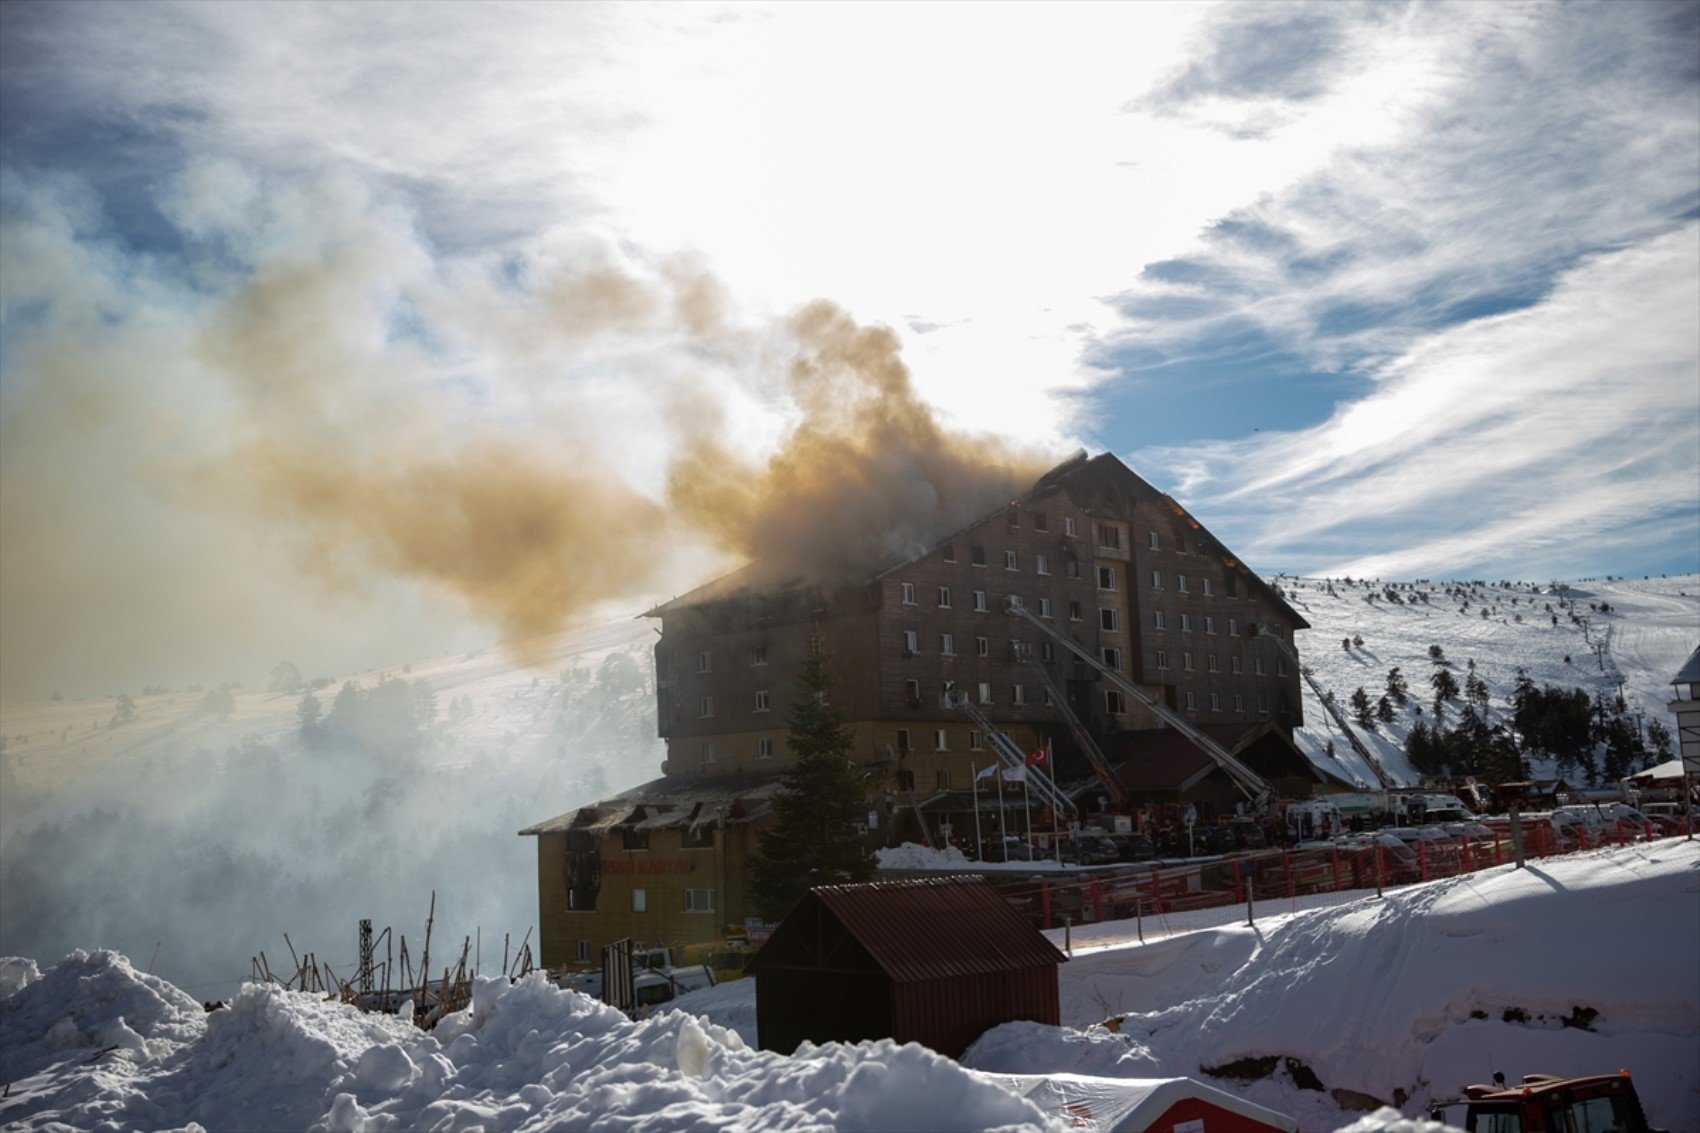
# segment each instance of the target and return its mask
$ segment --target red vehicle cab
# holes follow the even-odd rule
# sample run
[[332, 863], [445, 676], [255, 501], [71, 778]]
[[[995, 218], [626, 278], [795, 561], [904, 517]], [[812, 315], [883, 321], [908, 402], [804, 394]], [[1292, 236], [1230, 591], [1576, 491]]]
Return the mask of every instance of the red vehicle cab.
[[1467, 1112], [1463, 1127], [1471, 1133], [1651, 1133], [1629, 1073], [1625, 1070], [1613, 1075], [1565, 1078], [1541, 1074], [1526, 1075], [1519, 1085], [1474, 1085], [1466, 1089]]

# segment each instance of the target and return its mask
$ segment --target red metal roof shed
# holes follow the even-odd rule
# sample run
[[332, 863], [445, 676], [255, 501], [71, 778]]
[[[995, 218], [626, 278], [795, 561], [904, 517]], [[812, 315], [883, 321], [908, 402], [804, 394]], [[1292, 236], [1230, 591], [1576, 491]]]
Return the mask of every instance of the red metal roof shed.
[[980, 877], [818, 887], [810, 892], [784, 919], [746, 968], [756, 979], [758, 1045], [788, 1054], [801, 1042], [854, 1041], [889, 1037], [901, 1042], [917, 1042], [954, 1058], [990, 1027], [1013, 1019], [1057, 1024], [1060, 1018], [1056, 966], [1067, 958]]

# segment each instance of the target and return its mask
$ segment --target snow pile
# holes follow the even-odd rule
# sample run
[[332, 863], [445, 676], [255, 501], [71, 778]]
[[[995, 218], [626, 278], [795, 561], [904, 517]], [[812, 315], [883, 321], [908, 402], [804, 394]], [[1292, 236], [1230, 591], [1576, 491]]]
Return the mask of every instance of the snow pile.
[[885, 1042], [803, 1048], [793, 1058], [750, 1049], [736, 1033], [691, 1015], [670, 1011], [637, 1023], [597, 1002], [533, 976], [512, 985], [494, 978], [479, 981], [472, 1006], [425, 1034], [400, 1018], [366, 1015], [342, 1004], [265, 985], [246, 985], [228, 1006], [207, 1014], [198, 1003], [111, 953], [73, 956], [0, 1002], [9, 1093], [0, 1103], [0, 1124], [8, 1128], [286, 1128], [337, 1131], [419, 1128], [508, 1130], [553, 1128], [644, 1129], [1040, 1130], [1055, 1127], [1037, 1107], [922, 1047]]
[[[1461, 1096], [1464, 1087], [1503, 1069], [1512, 1080], [1533, 1072], [1579, 1075], [1630, 1067], [1654, 1125], [1700, 1129], [1700, 968], [1700, 845], [1676, 840], [1546, 861], [1520, 872], [1508, 867], [1421, 886], [1344, 906], [1077, 957], [1062, 969], [1062, 1021], [1085, 1031], [1011, 1023], [987, 1033], [963, 1058], [966, 1065], [997, 1072], [1069, 1072], [1119, 1077], [1198, 1075], [1317, 1128], [1343, 1121], [1340, 1106], [1396, 1102], [1408, 1113]], [[1107, 1020], [1119, 1033], [1090, 1024]]]
[[957, 847], [947, 846], [941, 849], [935, 849], [914, 843], [904, 843], [896, 847], [878, 849], [875, 855], [880, 870], [910, 870], [955, 869], [973, 864]]

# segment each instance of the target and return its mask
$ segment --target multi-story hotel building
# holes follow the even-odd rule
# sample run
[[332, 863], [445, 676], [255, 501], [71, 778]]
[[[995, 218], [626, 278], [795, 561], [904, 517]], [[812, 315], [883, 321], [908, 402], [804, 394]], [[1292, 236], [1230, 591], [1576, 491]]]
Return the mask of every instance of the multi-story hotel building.
[[521, 831], [538, 837], [542, 960], [551, 968], [588, 958], [611, 939], [708, 940], [745, 919], [742, 874], [776, 778], [787, 767], [786, 711], [810, 638], [824, 640], [834, 681], [832, 698], [852, 722], [856, 758], [868, 768], [868, 832], [881, 843], [921, 839], [929, 801], [969, 792], [974, 771], [994, 759], [977, 725], [941, 701], [946, 686], [966, 693], [986, 717], [1028, 751], [1051, 740], [1061, 782], [1085, 766], [1037, 670], [1042, 669], [1104, 749], [1138, 754], [1137, 734], [1161, 727], [1152, 713], [1032, 626], [1004, 611], [1015, 602], [1162, 702], [1217, 735], [1245, 734], [1267, 724], [1287, 734], [1302, 722], [1299, 675], [1269, 634], [1287, 643], [1308, 623], [1179, 505], [1109, 455], [1082, 455], [1041, 477], [1029, 493], [879, 574], [836, 587], [756, 585], [753, 571], [735, 573], [649, 611], [661, 624], [655, 654], [659, 730], [668, 744], [663, 780]]

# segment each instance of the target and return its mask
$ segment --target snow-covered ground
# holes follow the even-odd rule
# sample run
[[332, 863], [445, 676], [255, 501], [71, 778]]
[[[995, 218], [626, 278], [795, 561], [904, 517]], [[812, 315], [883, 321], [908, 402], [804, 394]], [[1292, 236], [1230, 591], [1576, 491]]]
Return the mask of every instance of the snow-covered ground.
[[[1673, 729], [1670, 679], [1700, 642], [1700, 574], [1668, 577], [1568, 583], [1556, 593], [1552, 582], [1508, 584], [1440, 581], [1392, 584], [1401, 601], [1389, 601], [1383, 592], [1388, 583], [1288, 577], [1273, 579], [1313, 628], [1296, 635], [1300, 657], [1323, 690], [1333, 692], [1348, 720], [1350, 696], [1360, 685], [1374, 702], [1385, 688], [1389, 669], [1400, 667], [1413, 697], [1395, 720], [1363, 738], [1389, 775], [1413, 785], [1418, 778], [1403, 754], [1404, 739], [1418, 719], [1414, 709], [1432, 702], [1430, 645], [1440, 645], [1460, 686], [1471, 659], [1492, 695], [1490, 723], [1501, 719], [1521, 667], [1538, 687], [1580, 688], [1614, 697], [1621, 687], [1629, 709]], [[1309, 684], [1303, 688], [1306, 726], [1295, 737], [1317, 762], [1327, 764], [1330, 740], [1338, 772], [1372, 786], [1375, 774], [1355, 755]], [[1359, 637], [1364, 645], [1345, 650], [1342, 642]], [[1413, 601], [1415, 591], [1428, 594], [1428, 601]]]
[[[753, 983], [743, 980], [691, 995], [640, 1023], [539, 979], [480, 982], [472, 1006], [424, 1034], [397, 1017], [368, 1016], [313, 996], [249, 984], [225, 1008], [207, 1014], [195, 1000], [113, 953], [75, 954], [40, 975], [30, 962], [0, 960], [0, 1060], [9, 1088], [0, 1102], [0, 1123], [9, 1128], [390, 1130], [395, 1129], [1064, 1129], [1064, 1125], [981, 1073], [1075, 1073], [1122, 1079], [1193, 1075], [1239, 1060], [1274, 1060], [1269, 1077], [1204, 1080], [1298, 1119], [1302, 1130], [1338, 1129], [1358, 1117], [1351, 1107], [1399, 1097], [1412, 1116], [1500, 1068], [1510, 1075], [1632, 1069], [1653, 1123], [1676, 1130], [1700, 1125], [1700, 846], [1679, 840], [1583, 854], [1520, 872], [1507, 868], [1420, 886], [1377, 900], [1081, 956], [1060, 968], [1064, 1027], [1009, 1023], [986, 1034], [959, 1064], [917, 1047], [877, 1043], [807, 1047], [789, 1056], [753, 1050]], [[1356, 1129], [1388, 1129], [1387, 1114]], [[1325, 1088], [1305, 1089], [1306, 1070]]]

